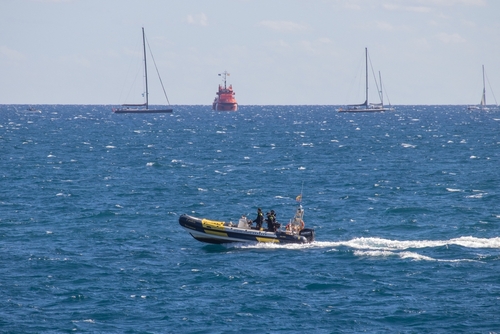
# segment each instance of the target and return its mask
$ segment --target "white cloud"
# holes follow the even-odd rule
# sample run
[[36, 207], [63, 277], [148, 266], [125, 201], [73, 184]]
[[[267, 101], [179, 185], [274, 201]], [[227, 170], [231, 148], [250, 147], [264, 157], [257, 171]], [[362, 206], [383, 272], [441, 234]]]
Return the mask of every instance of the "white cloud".
[[483, 6], [486, 4], [485, 0], [419, 0], [420, 3], [431, 5], [446, 6], [460, 5], [479, 6]]
[[262, 26], [270, 29], [273, 30], [281, 32], [286, 32], [301, 31], [308, 30], [308, 27], [305, 25], [289, 21], [273, 21], [265, 20], [267, 21], [262, 21], [257, 24], [260, 26]]
[[383, 7], [388, 10], [397, 11], [405, 11], [421, 13], [426, 13], [431, 11], [431, 8], [426, 6], [404, 6], [393, 4], [384, 4]]
[[208, 26], [208, 18], [206, 14], [202, 13], [198, 14], [193, 15], [189, 14], [186, 19], [186, 22], [189, 24], [204, 26]]
[[394, 28], [390, 23], [381, 21], [377, 21], [376, 23], [376, 27], [380, 30], [387, 31], [393, 31], [394, 29]]
[[289, 44], [282, 40], [279, 40], [276, 44], [280, 47], [285, 48], [289, 48], [290, 46]]
[[305, 40], [299, 42], [299, 47], [304, 51], [310, 54], [317, 55], [325, 54], [330, 52], [331, 47], [333, 43], [329, 38], [323, 37], [324, 38], [319, 38], [313, 41], [309, 41]]
[[68, 56], [63, 56], [60, 58], [62, 62], [64, 62], [70, 64], [78, 65], [80, 67], [90, 68], [91, 67], [91, 63], [88, 59], [83, 56], [79, 55], [72, 55]]
[[74, 0], [31, 0], [35, 2], [54, 3], [71, 2]]
[[457, 33], [452, 34], [444, 33], [439, 33], [437, 36], [438, 39], [447, 44], [453, 44], [466, 42], [466, 40]]
[[429, 49], [430, 45], [426, 38], [419, 38], [414, 40], [413, 39], [412, 45], [417, 49]]
[[361, 6], [360, 5], [348, 2], [343, 6], [347, 9], [352, 10], [361, 10]]
[[411, 1], [405, 1], [397, 0], [391, 3], [386, 3], [382, 5], [384, 9], [394, 11], [404, 11], [420, 13], [426, 13], [431, 12], [434, 8], [432, 7], [439, 7], [459, 5], [472, 6], [483, 6], [486, 4], [485, 0], [416, 0], [421, 5], [412, 5], [408, 3]]
[[21, 61], [19, 60], [24, 60], [26, 57], [20, 52], [9, 48], [5, 46], [0, 46], [0, 55], [10, 60]]
[[463, 26], [465, 26], [469, 28], [473, 28], [476, 27], [476, 23], [474, 21], [466, 20], [462, 20], [461, 22]]

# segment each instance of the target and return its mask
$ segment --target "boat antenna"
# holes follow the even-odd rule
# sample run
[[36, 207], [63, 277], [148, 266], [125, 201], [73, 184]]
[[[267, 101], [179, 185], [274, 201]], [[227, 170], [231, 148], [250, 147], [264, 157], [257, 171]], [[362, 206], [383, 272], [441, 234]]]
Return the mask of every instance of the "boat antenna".
[[301, 204], [303, 192], [303, 183], [302, 181], [302, 186], [301, 190], [300, 195], [299, 194], [296, 198], [296, 200], [299, 204], [300, 206]]
[[229, 76], [231, 76], [229, 75], [231, 74], [226, 71], [225, 70], [222, 74], [218, 74], [218, 76], [223, 76], [224, 84], [224, 89], [228, 89], [226, 87], [226, 77]]

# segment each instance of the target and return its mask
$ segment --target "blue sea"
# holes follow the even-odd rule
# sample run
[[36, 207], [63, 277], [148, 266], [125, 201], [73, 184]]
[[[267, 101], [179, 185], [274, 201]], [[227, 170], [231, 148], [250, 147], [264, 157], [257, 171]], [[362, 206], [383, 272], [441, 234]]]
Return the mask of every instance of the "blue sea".
[[[26, 105], [0, 105], [0, 333], [384, 333], [500, 333], [500, 111], [469, 111], [463, 106], [397, 106], [395, 111], [382, 113], [337, 113], [334, 106], [241, 106], [237, 113], [212, 112], [209, 106], [175, 106], [172, 114], [113, 114], [110, 106], [86, 105], [39, 105], [39, 112], [28, 111]], [[276, 211], [278, 220], [286, 223], [293, 215], [301, 193], [306, 227], [316, 229], [316, 242], [302, 245], [242, 244], [212, 245], [196, 241], [177, 222], [183, 213], [216, 220], [237, 221], [242, 214], [255, 219], [257, 208]]]

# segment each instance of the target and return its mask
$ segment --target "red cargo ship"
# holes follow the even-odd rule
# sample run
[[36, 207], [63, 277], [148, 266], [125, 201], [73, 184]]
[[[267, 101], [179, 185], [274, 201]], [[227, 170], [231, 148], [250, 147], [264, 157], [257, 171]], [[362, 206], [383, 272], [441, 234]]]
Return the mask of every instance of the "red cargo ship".
[[224, 82], [224, 86], [220, 85], [218, 90], [216, 98], [215, 98], [212, 106], [212, 110], [221, 111], [237, 111], [238, 107], [237, 101], [234, 96], [235, 94], [233, 90], [232, 85], [226, 86], [226, 77], [230, 75], [226, 70], [218, 76], [223, 76]]

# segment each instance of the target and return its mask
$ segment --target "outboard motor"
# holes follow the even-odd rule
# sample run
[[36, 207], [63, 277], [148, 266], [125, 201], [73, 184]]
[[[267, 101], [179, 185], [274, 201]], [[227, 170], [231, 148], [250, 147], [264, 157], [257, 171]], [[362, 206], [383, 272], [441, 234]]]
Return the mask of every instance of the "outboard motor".
[[313, 242], [315, 239], [315, 233], [314, 229], [304, 228], [299, 233], [299, 235], [304, 237], [306, 238], [308, 242]]

